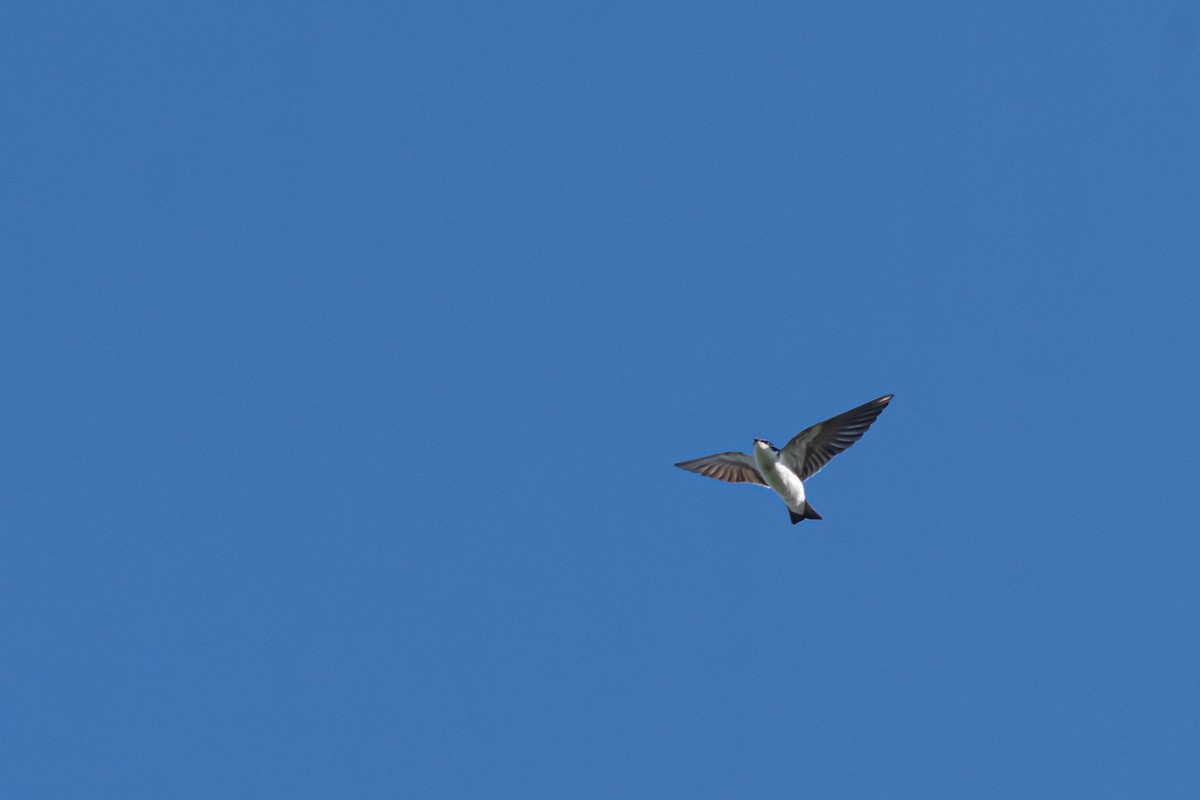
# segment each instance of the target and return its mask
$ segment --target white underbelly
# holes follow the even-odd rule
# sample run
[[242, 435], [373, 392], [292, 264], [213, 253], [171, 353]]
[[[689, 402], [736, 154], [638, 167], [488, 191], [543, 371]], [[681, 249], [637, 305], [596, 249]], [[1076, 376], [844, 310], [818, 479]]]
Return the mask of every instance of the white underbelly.
[[800, 511], [805, 504], [805, 493], [802, 481], [790, 470], [773, 462], [764, 464], [760, 462], [759, 467], [765, 481], [793, 510]]

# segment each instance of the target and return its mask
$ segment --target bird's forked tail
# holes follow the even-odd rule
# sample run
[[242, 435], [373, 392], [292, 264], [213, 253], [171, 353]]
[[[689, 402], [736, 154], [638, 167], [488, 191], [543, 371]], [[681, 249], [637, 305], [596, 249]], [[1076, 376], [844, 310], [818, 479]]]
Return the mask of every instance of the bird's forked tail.
[[820, 520], [822, 518], [809, 503], [805, 502], [802, 513], [798, 513], [789, 509], [790, 518], [793, 525], [805, 519], [811, 519]]

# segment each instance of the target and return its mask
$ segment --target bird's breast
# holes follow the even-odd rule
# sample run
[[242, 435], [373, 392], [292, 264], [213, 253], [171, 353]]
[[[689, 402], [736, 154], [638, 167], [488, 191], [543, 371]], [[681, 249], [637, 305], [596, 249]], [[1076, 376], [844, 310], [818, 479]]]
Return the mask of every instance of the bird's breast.
[[774, 490], [788, 505], [798, 508], [802, 507], [805, 501], [805, 494], [803, 484], [799, 477], [788, 468], [770, 456], [766, 457], [760, 452], [755, 452], [755, 459], [761, 473], [768, 486]]

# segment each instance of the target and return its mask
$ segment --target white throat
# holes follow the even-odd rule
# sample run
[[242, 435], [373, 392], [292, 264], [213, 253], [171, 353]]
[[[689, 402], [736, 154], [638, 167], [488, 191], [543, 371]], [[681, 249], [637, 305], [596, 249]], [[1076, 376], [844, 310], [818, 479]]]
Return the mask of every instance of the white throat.
[[774, 464], [778, 459], [779, 453], [765, 442], [756, 440], [754, 444], [754, 457], [760, 468], [767, 464]]

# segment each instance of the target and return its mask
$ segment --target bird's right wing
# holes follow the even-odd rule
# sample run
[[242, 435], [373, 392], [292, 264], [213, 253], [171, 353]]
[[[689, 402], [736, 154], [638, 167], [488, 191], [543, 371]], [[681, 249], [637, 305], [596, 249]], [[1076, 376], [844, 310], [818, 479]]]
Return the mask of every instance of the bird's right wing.
[[674, 465], [685, 470], [730, 483], [749, 483], [767, 486], [759, 472], [752, 456], [741, 452], [724, 452], [677, 463]]
[[790, 440], [781, 453], [781, 460], [804, 481], [815, 474], [834, 457], [858, 441], [892, 399], [893, 395], [889, 394], [836, 416], [802, 431]]

